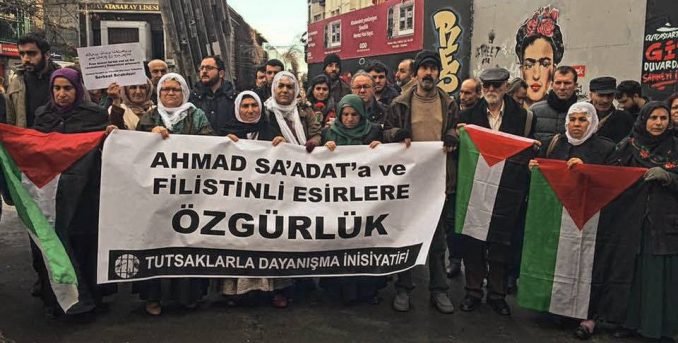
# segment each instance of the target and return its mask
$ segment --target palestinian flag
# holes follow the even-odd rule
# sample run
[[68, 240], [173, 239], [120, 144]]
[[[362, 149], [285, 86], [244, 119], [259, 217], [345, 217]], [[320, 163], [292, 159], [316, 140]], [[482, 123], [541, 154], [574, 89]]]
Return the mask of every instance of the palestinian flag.
[[647, 196], [644, 182], [639, 180], [647, 169], [591, 165], [578, 165], [569, 170], [564, 161], [538, 159], [539, 167], [533, 169], [527, 214], [518, 297], [518, 303], [524, 307], [574, 318], [587, 319], [594, 315], [613, 322], [624, 322], [626, 313], [626, 306], [632, 280], [635, 256], [638, 249]]
[[79, 302], [78, 276], [67, 245], [62, 242], [62, 235], [54, 224], [60, 222], [58, 207], [66, 204], [56, 203], [62, 173], [68, 170], [76, 162], [92, 150], [97, 148], [104, 137], [104, 132], [98, 132], [78, 134], [41, 133], [34, 130], [24, 129], [0, 123], [0, 161], [6, 184], [19, 216], [32, 239], [41, 251], [49, 276], [52, 289], [59, 304], [66, 314]]
[[521, 226], [521, 215], [524, 211], [529, 179], [527, 164], [534, 153], [532, 149], [535, 140], [467, 124], [460, 129], [460, 145], [457, 184], [455, 223], [456, 232], [483, 241], [510, 243], [513, 231]]

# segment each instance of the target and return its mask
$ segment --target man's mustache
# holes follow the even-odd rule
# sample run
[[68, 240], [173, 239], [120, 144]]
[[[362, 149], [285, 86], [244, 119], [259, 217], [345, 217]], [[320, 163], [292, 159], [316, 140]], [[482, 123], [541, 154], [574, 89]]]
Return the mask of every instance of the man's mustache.
[[430, 76], [426, 76], [422, 79], [425, 81], [435, 82], [434, 81], [434, 79]]

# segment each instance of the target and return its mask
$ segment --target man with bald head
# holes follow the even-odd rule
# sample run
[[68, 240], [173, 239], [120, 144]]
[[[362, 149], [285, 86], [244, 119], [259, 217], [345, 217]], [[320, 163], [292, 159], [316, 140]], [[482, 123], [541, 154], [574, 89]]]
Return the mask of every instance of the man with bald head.
[[460, 110], [465, 110], [470, 108], [474, 106], [479, 100], [482, 94], [481, 84], [479, 80], [472, 78], [463, 81], [460, 88], [459, 95], [459, 102]]
[[[148, 69], [151, 76], [151, 81], [155, 89], [157, 89], [157, 85], [161, 77], [168, 73], [168, 66], [166, 62], [162, 60], [158, 59], [154, 59], [147, 63]], [[157, 104], [157, 93], [154, 91], [151, 96], [153, 102]]]

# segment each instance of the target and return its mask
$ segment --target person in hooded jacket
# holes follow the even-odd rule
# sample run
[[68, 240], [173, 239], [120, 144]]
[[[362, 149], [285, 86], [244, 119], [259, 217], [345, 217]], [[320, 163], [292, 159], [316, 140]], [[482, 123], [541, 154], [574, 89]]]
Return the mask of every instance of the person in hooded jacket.
[[[674, 136], [669, 107], [664, 102], [651, 101], [642, 108], [629, 136], [619, 143], [609, 162], [614, 165], [649, 168], [643, 177], [648, 186], [648, 191], [644, 222], [641, 228], [639, 248], [636, 253], [633, 281], [631, 288], [625, 327], [647, 338], [672, 340], [678, 333], [678, 149], [678, 138]], [[631, 333], [622, 329], [614, 334], [619, 337]]]

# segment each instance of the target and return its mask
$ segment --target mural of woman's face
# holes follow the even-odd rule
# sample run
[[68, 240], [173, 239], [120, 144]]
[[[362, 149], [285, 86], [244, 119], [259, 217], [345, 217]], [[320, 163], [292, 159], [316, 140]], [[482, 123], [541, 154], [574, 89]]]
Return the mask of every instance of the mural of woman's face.
[[544, 99], [551, 86], [551, 75], [553, 75], [554, 67], [553, 61], [554, 57], [554, 53], [552, 45], [546, 40], [542, 38], [538, 38], [531, 44], [525, 48], [523, 55], [522, 76], [528, 85], [527, 94], [527, 101], [528, 105]]

